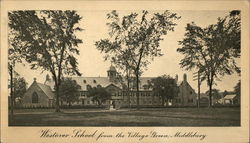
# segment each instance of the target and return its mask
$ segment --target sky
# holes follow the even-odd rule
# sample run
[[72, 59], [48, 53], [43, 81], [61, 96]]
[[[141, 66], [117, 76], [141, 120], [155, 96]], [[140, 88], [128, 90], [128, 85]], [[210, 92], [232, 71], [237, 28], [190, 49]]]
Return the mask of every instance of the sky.
[[[187, 79], [191, 86], [197, 91], [197, 81], [193, 81], [193, 73], [197, 71], [186, 71], [180, 67], [179, 62], [184, 56], [176, 51], [179, 47], [178, 42], [183, 39], [187, 23], [191, 23], [193, 20], [199, 27], [206, 27], [210, 24], [216, 23], [218, 17], [225, 17], [230, 11], [202, 11], [170, 11], [177, 13], [177, 15], [182, 17], [177, 22], [176, 20], [177, 25], [175, 28], [174, 32], [169, 32], [166, 36], [162, 37], [165, 39], [160, 43], [160, 47], [162, 50], [163, 56], [155, 58], [144, 72], [142, 76], [151, 77], [155, 77], [160, 76], [166, 74], [175, 77], [176, 74], [178, 74], [178, 79], [181, 80], [183, 79], [183, 74], [186, 73], [187, 75]], [[94, 42], [108, 37], [108, 29], [106, 25], [107, 20], [105, 15], [111, 11], [91, 10], [93, 11], [77, 11], [82, 18], [81, 22], [78, 24], [85, 30], [80, 33], [77, 33], [77, 36], [83, 40], [83, 44], [79, 45], [80, 55], [77, 57], [79, 65], [79, 69], [82, 74], [82, 76], [89, 77], [107, 76], [107, 71], [111, 64], [109, 61], [104, 61], [103, 55], [95, 48]], [[15, 69], [20, 75], [25, 78], [28, 83], [28, 87], [32, 83], [34, 78], [36, 78], [38, 82], [42, 83], [45, 81], [45, 77], [48, 72], [43, 72], [43, 74], [41, 70], [30, 70], [29, 65], [27, 64], [18, 64]], [[233, 74], [233, 75], [221, 77], [221, 81], [216, 81], [217, 85], [214, 87], [222, 91], [232, 91], [234, 87], [240, 78], [237, 74]], [[206, 82], [203, 82], [201, 86], [201, 92], [207, 91], [208, 89]], [[133, 11], [121, 11], [117, 11], [120, 16], [131, 13]], [[139, 13], [142, 11], [134, 11]], [[151, 13], [156, 11], [149, 11]], [[240, 64], [239, 61], [238, 59], [237, 63]], [[158, 12], [164, 12], [162, 11], [157, 11]]]

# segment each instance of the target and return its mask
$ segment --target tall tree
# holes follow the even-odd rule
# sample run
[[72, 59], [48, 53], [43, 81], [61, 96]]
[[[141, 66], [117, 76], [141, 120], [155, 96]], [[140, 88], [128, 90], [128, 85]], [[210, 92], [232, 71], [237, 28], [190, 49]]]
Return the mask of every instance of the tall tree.
[[79, 26], [79, 22], [81, 18], [76, 11], [66, 10], [67, 11], [55, 10], [48, 10], [36, 11], [33, 10], [29, 11], [12, 11], [8, 13], [9, 19], [9, 26], [11, 30], [16, 31], [10, 36], [13, 37], [23, 44], [18, 48], [21, 52], [27, 62], [31, 64], [31, 69], [36, 69], [40, 68], [43, 70], [49, 71], [52, 75], [53, 79], [55, 83], [56, 99], [56, 112], [60, 112], [59, 103], [59, 89], [61, 82], [62, 78], [62, 74], [76, 74], [80, 75], [77, 65], [78, 65], [77, 60], [74, 56], [79, 54], [78, 45], [83, 41], [76, 37], [76, 33], [83, 30]]
[[198, 27], [194, 22], [187, 24], [186, 31], [183, 41], [179, 41], [180, 48], [176, 50], [186, 56], [181, 60], [180, 64], [182, 68], [189, 70], [194, 69], [199, 71], [201, 76], [202, 81], [206, 79], [209, 90], [209, 96], [210, 102], [209, 106], [213, 105], [212, 104], [212, 88], [215, 83], [215, 79], [218, 79], [226, 74], [230, 75], [235, 72], [240, 73], [240, 68], [237, 66], [236, 59], [240, 57], [240, 16], [238, 12], [238, 15], [227, 16], [224, 18], [219, 18], [216, 24], [209, 25], [208, 27], [204, 28]]
[[[116, 69], [118, 69], [118, 72], [122, 80], [122, 83], [120, 84], [124, 85], [124, 90], [128, 91], [126, 92], [128, 107], [130, 108], [131, 105], [130, 100], [130, 96], [129, 92], [131, 87], [131, 83], [133, 79], [133, 77], [131, 65], [132, 60], [126, 57], [125, 58], [126, 54], [122, 54], [124, 55], [120, 55], [114, 56], [113, 57], [110, 55], [106, 55], [106, 58], [104, 59], [108, 59], [108, 57], [111, 57], [111, 62], [115, 64]], [[126, 84], [125, 82], [126, 80]], [[124, 60], [121, 60], [122, 59]]]
[[154, 78], [150, 81], [149, 82], [149, 87], [152, 88], [154, 94], [156, 94], [160, 96], [161, 96], [162, 102], [162, 106], [164, 106], [166, 100], [168, 101], [172, 99], [176, 96], [177, 96], [178, 92], [179, 92], [178, 90], [178, 86], [174, 78], [171, 77], [166, 75], [162, 75], [164, 76], [160, 76], [156, 78]]
[[80, 97], [79, 91], [81, 87], [81, 86], [76, 83], [77, 82], [69, 78], [65, 78], [63, 79], [62, 79], [59, 90], [60, 98], [63, 101], [67, 102], [69, 107], [70, 107], [73, 102], [78, 101], [79, 101], [79, 95]]
[[173, 31], [176, 24], [174, 21], [180, 19], [177, 14], [166, 10], [162, 13], [156, 13], [150, 14], [145, 10], [140, 14], [136, 13], [132, 13], [128, 15], [124, 16], [120, 18], [117, 12], [113, 11], [107, 14], [107, 19], [110, 21], [106, 24], [109, 28], [109, 35], [110, 37], [106, 39], [102, 39], [95, 44], [98, 50], [105, 53], [110, 56], [114, 57], [116, 61], [115, 63], [120, 63], [126, 67], [125, 70], [132, 70], [134, 77], [136, 77], [136, 85], [137, 94], [136, 92], [137, 100], [137, 108], [139, 108], [139, 80], [140, 76], [150, 62], [155, 58], [163, 55], [161, 51], [160, 45], [160, 41], [163, 40], [163, 36], [166, 35], [169, 31]]
[[10, 104], [11, 110], [11, 115], [13, 115], [14, 103], [15, 103], [14, 86], [14, 80], [16, 74], [17, 76], [16, 70], [15, 72], [15, 67], [17, 63], [22, 63], [23, 54], [22, 56], [21, 52], [19, 48], [24, 45], [23, 44], [17, 37], [13, 36], [13, 35], [17, 34], [15, 33], [17, 32], [12, 29], [9, 30], [8, 39], [8, 69], [10, 81], [10, 90], [11, 102], [10, 100], [11, 106]]

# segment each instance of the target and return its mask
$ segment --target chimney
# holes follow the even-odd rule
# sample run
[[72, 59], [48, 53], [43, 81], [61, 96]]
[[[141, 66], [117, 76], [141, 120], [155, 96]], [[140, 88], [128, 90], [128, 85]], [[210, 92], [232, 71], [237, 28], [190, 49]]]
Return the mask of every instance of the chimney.
[[178, 74], [176, 74], [175, 77], [175, 82], [178, 83]]
[[34, 82], [36, 82], [36, 78], [34, 78]]
[[187, 77], [186, 72], [183, 76], [183, 81], [187, 82], [185, 81], [187, 81]]

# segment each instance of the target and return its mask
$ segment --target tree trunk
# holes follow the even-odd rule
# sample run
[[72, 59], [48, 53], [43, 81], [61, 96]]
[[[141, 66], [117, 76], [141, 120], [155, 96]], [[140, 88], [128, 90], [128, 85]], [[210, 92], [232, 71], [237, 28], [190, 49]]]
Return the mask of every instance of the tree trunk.
[[[63, 58], [65, 49], [65, 43], [63, 43], [63, 47], [61, 48], [63, 48], [61, 52], [59, 65], [58, 66], [58, 75], [56, 85], [56, 111], [54, 112], [62, 112], [60, 111], [59, 100], [59, 89], [61, 82], [62, 67]], [[55, 75], [56, 77], [56, 74]]]
[[60, 86], [56, 85], [56, 107], [55, 105], [56, 109], [55, 107], [55, 112], [60, 112], [59, 99], [59, 87]]
[[136, 73], [136, 90], [137, 104], [137, 110], [139, 110], [140, 109], [139, 105], [140, 107], [139, 102], [139, 70], [137, 70]]
[[209, 107], [212, 107], [212, 91], [213, 79], [214, 75], [212, 71], [211, 76], [211, 77], [209, 85]]
[[11, 95], [10, 99], [11, 107], [10, 106], [11, 110], [11, 118], [13, 118], [13, 112], [14, 106], [13, 108], [14, 104], [14, 100], [13, 89], [13, 68], [11, 64], [10, 67], [10, 97]]
[[212, 107], [212, 83], [210, 83], [209, 86], [209, 107]]
[[130, 88], [129, 90], [130, 86], [130, 85], [129, 81], [130, 83], [128, 76], [127, 79], [127, 97], [128, 103], [128, 107], [131, 108], [130, 101], [130, 93], [129, 95]]

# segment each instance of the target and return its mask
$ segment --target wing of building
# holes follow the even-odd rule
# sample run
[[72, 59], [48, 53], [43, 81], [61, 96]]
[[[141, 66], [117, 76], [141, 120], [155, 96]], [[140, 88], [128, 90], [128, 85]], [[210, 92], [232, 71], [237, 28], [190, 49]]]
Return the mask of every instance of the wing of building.
[[34, 80], [30, 87], [27, 90], [22, 99], [22, 106], [25, 107], [52, 107], [53, 105], [54, 98], [54, 94], [50, 86], [49, 86], [45, 84], [39, 83], [35, 80], [37, 79], [35, 77]]
[[231, 105], [240, 105], [240, 96], [235, 94], [236, 93], [232, 94], [229, 94], [219, 100], [220, 105], [221, 104], [223, 104], [226, 105], [224, 104]]
[[[131, 85], [132, 89], [128, 92], [123, 88], [127, 85], [120, 81], [117, 75], [116, 69], [112, 65], [107, 72], [107, 77], [68, 77], [77, 82], [81, 86], [80, 93], [79, 101], [74, 103], [82, 106], [89, 106], [98, 104], [94, 102], [91, 97], [88, 96], [88, 88], [93, 87], [103, 87], [112, 95], [111, 100], [116, 106], [118, 108], [128, 106], [136, 106], [136, 91], [132, 83]], [[28, 90], [24, 97], [23, 104], [25, 106], [52, 106], [52, 102], [54, 98], [54, 83], [52, 79], [47, 74], [44, 84], [39, 83], [35, 81], [33, 83], [28, 89]], [[184, 73], [182, 81], [178, 81], [178, 76], [176, 76], [176, 81], [179, 88], [179, 92], [177, 96], [173, 99], [164, 101], [165, 105], [174, 106], [196, 106], [196, 98], [197, 96], [194, 90], [190, 85], [187, 80], [187, 75]], [[162, 101], [161, 96], [154, 94], [148, 85], [148, 82], [155, 77], [140, 77], [139, 90], [140, 90], [139, 95], [139, 102], [141, 106], [149, 106], [156, 107], [162, 105]], [[103, 104], [109, 104], [112, 102], [108, 101]], [[36, 100], [36, 93], [39, 96]], [[33, 102], [33, 98], [35, 99]]]

